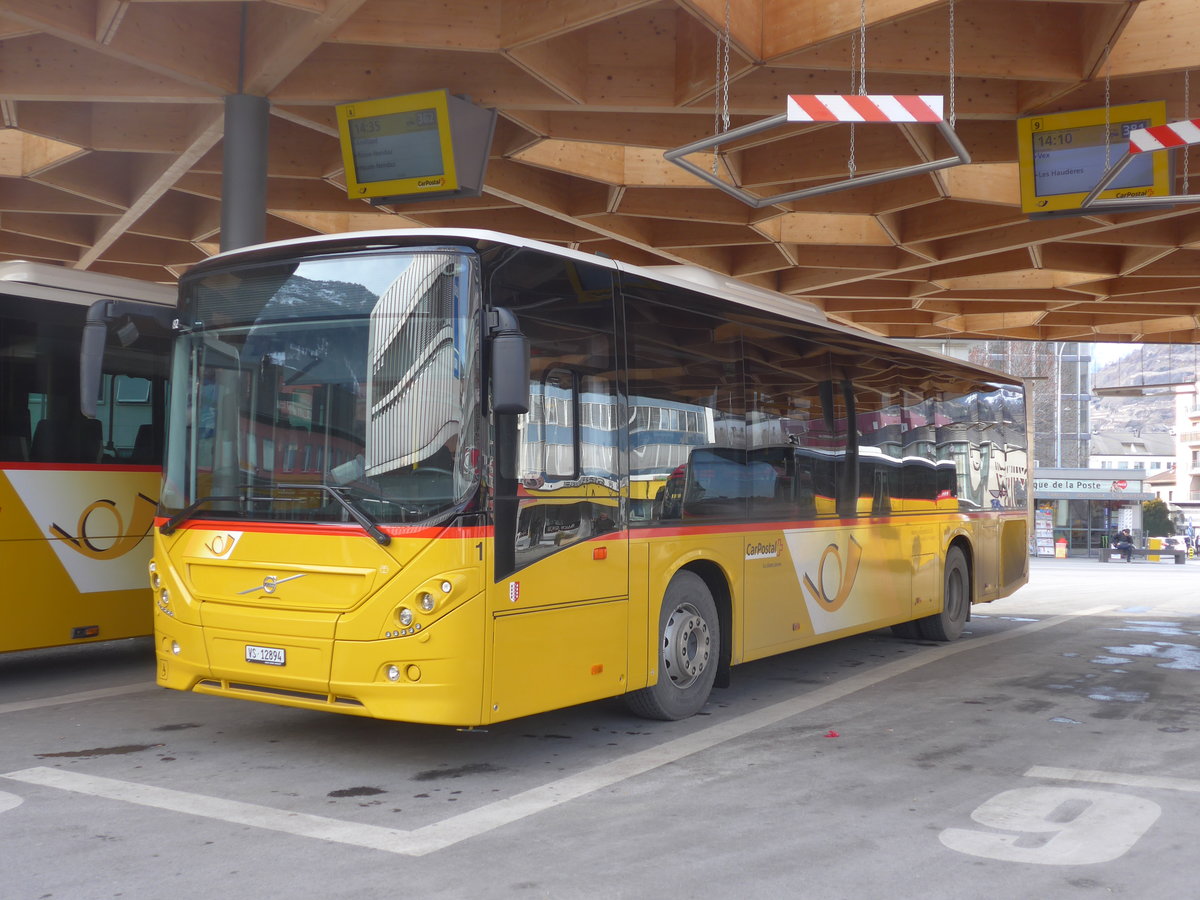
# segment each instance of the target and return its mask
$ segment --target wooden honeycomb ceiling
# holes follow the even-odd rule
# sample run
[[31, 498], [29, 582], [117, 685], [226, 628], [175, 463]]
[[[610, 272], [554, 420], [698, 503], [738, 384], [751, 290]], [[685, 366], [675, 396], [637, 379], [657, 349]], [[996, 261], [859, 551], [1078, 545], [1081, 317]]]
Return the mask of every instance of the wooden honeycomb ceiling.
[[[267, 239], [369, 228], [467, 226], [508, 231], [642, 264], [694, 263], [811, 301], [839, 320], [892, 337], [955, 337], [1200, 343], [1200, 206], [1030, 221], [1019, 209], [1015, 119], [1035, 113], [1098, 107], [1125, 103], [1165, 99], [1170, 121], [1200, 114], [1184, 108], [1186, 72], [1200, 63], [1200, 4], [1195, 0], [958, 0], [954, 4], [957, 131], [973, 164], [754, 210], [663, 160], [662, 151], [712, 135], [725, 0], [100, 0], [0, 0], [0, 259], [29, 258], [156, 281], [169, 280], [219, 247], [223, 98], [239, 88], [271, 100]], [[480, 198], [379, 208], [346, 198], [333, 109], [339, 103], [444, 87], [500, 111], [484, 192]], [[782, 112], [787, 93], [852, 93], [862, 6], [854, 0], [730, 0], [729, 110], [733, 127]], [[947, 0], [865, 0], [867, 84], [870, 93], [949, 93], [950, 7]], [[729, 149], [724, 162], [743, 186], [768, 196], [846, 176], [850, 127], [834, 125], [787, 133]], [[855, 158], [860, 174], [946, 155], [923, 131], [887, 125], [856, 128]]]

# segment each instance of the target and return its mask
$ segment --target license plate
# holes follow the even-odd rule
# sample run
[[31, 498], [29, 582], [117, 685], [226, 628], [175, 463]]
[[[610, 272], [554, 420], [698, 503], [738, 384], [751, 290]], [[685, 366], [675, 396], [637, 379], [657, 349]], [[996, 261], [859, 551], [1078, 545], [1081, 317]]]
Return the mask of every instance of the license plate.
[[249, 645], [245, 646], [245, 658], [247, 662], [278, 666], [284, 666], [286, 662], [286, 649]]

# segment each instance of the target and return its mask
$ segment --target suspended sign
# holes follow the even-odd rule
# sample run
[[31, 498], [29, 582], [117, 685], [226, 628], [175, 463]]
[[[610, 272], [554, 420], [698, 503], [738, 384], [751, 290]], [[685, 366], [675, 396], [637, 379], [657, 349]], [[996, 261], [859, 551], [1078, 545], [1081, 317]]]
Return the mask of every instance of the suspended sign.
[[443, 89], [340, 105], [336, 108], [348, 197], [378, 204], [462, 196], [478, 196], [482, 190], [484, 173], [495, 127], [496, 110], [480, 108]]
[[[1165, 101], [1148, 102], [1026, 117], [1017, 121], [1022, 211], [1031, 215], [1078, 213], [1081, 205], [1115, 161], [1125, 154], [1132, 132], [1166, 123]], [[1165, 155], [1147, 154], [1125, 167], [1120, 176], [1099, 195], [1100, 199], [1160, 198], [1169, 203], [1171, 187], [1169, 162]]]

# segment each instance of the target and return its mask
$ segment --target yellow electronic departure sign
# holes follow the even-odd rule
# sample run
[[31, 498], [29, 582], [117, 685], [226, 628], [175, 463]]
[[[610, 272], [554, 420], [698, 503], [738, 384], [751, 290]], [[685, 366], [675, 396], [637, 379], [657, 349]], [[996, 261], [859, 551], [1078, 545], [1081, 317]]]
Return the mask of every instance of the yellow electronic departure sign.
[[[1033, 215], [1077, 210], [1108, 169], [1124, 156], [1128, 148], [1128, 134], [1135, 129], [1166, 124], [1165, 101], [1149, 102], [1027, 117], [1017, 120], [1022, 212]], [[1143, 153], [1126, 165], [1112, 185], [1096, 199], [1161, 197], [1169, 201], [1171, 186], [1169, 156], [1164, 153]]]
[[459, 190], [447, 93], [445, 89], [340, 105], [336, 108], [349, 198], [366, 198], [410, 196]]

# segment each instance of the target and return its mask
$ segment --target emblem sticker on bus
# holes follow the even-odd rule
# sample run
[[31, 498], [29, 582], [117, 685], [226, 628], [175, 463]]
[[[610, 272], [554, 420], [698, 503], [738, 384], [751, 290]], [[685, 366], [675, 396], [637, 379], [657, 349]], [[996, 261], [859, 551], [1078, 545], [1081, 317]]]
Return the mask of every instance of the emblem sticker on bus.
[[769, 542], [759, 542], [748, 544], [745, 550], [745, 560], [773, 559], [778, 558], [781, 554], [780, 541], [771, 541]]
[[224, 559], [229, 557], [241, 536], [243, 532], [221, 532], [213, 536], [204, 543], [204, 548], [216, 558]]

